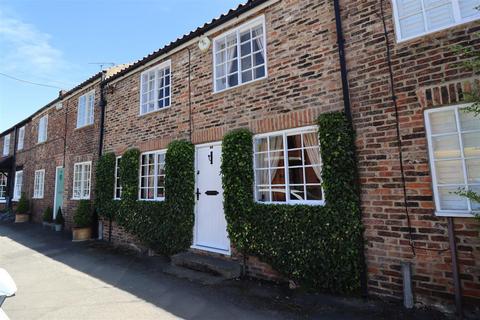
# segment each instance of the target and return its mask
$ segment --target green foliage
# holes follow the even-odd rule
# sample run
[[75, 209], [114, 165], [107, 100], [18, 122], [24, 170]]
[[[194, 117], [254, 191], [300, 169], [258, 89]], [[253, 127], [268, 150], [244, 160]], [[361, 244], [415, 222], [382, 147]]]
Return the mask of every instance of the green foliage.
[[115, 169], [116, 157], [114, 153], [105, 153], [98, 161], [96, 169], [96, 182], [95, 193], [96, 197], [95, 202], [95, 207], [97, 210], [99, 216], [109, 219], [113, 219], [115, 214], [118, 209], [118, 201], [113, 200], [115, 183]]
[[120, 174], [122, 185], [122, 197], [116, 218], [117, 223], [136, 236], [146, 245], [157, 252], [168, 255], [174, 254], [189, 248], [192, 242], [194, 217], [194, 187], [195, 183], [194, 160], [194, 147], [191, 143], [184, 141], [174, 141], [168, 145], [165, 162], [165, 172], [166, 176], [165, 187], [166, 201], [160, 202], [138, 201], [138, 175], [140, 152], [135, 149], [129, 150], [123, 155], [120, 165]]
[[65, 221], [63, 216], [61, 208], [59, 206], [59, 210], [58, 208], [57, 213], [55, 219], [55, 224], [59, 225], [63, 225]]
[[21, 196], [17, 205], [16, 213], [21, 214], [29, 214], [29, 211], [30, 207], [29, 202], [25, 195], [22, 191]]
[[80, 200], [73, 218], [75, 227], [80, 228], [86, 228], [91, 226], [93, 216], [91, 204], [89, 200]]
[[253, 197], [253, 170], [252, 155], [253, 149], [252, 134], [246, 130], [237, 130], [229, 133], [224, 137], [222, 147], [222, 166], [224, 197], [224, 205], [230, 239], [236, 247], [243, 253], [257, 256], [288, 277], [295, 280], [312, 289], [344, 293], [354, 292], [359, 289], [360, 259], [362, 247], [362, 230], [354, 149], [354, 138], [353, 131], [342, 113], [322, 114], [318, 120], [322, 162], [323, 160], [322, 177], [326, 200], [326, 206], [290, 205], [279, 205], [255, 203]]
[[51, 207], [47, 207], [44, 211], [43, 216], [43, 221], [46, 222], [50, 223], [53, 222], [53, 211]]

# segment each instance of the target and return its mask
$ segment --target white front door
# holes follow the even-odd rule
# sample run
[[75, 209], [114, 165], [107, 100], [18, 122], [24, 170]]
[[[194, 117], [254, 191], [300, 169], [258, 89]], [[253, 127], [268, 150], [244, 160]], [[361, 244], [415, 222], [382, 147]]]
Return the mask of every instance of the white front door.
[[201, 145], [196, 147], [196, 212], [195, 217], [194, 248], [226, 254], [230, 254], [230, 243], [227, 232], [227, 225], [224, 213], [223, 204], [223, 192], [220, 168], [221, 162], [221, 143], [213, 143], [215, 144]]

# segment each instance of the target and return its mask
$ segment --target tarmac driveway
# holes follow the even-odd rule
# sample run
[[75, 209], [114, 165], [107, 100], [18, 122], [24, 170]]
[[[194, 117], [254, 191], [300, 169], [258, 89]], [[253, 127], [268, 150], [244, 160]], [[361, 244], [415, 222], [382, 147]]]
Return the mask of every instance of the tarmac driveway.
[[[117, 251], [102, 242], [72, 243], [67, 233], [59, 234], [36, 225], [28, 224], [18, 225], [0, 222], [0, 267], [7, 269], [17, 283], [18, 291], [16, 296], [5, 301], [4, 309], [12, 320], [21, 319], [190, 319], [303, 319], [307, 318], [330, 319], [348, 319], [395, 318], [395, 314], [403, 318], [404, 314], [376, 305], [360, 303], [351, 299], [342, 299], [308, 295], [297, 297], [287, 288], [248, 280], [229, 281], [213, 286], [202, 285], [173, 277], [161, 271], [169, 264], [166, 259], [158, 257], [142, 257]], [[421, 314], [430, 320], [431, 315]]]

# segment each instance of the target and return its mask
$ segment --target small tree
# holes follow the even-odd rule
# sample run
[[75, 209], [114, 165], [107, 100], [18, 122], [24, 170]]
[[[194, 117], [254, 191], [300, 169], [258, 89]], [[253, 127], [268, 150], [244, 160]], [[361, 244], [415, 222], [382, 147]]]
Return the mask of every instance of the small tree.
[[29, 214], [29, 208], [30, 210], [29, 202], [25, 195], [26, 194], [22, 192], [21, 196], [18, 203], [16, 212], [19, 214]]
[[52, 208], [48, 207], [49, 208], [46, 208], [43, 214], [43, 221], [46, 222], [50, 223], [53, 222], [53, 212]]
[[61, 208], [59, 207], [57, 211], [57, 213], [55, 219], [55, 224], [59, 225], [63, 225], [65, 221], [63, 216]]
[[80, 228], [86, 228], [91, 226], [92, 220], [92, 210], [91, 205], [89, 200], [80, 200], [73, 219], [75, 227]]

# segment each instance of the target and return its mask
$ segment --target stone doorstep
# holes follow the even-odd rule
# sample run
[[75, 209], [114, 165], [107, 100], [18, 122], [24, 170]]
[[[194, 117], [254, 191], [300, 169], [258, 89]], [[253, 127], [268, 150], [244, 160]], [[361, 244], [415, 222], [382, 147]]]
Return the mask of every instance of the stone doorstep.
[[175, 255], [171, 257], [171, 262], [173, 266], [181, 267], [199, 272], [205, 273], [225, 279], [232, 279], [240, 277], [241, 273], [241, 267], [239, 263], [233, 261], [229, 261], [209, 256], [200, 255], [190, 252], [184, 252]]

